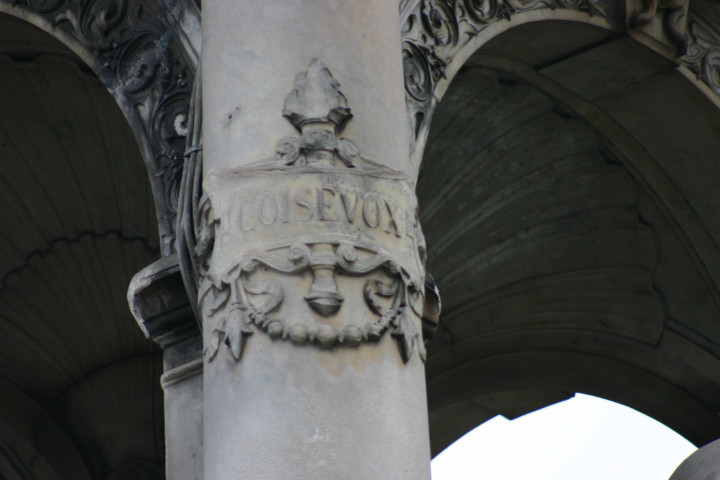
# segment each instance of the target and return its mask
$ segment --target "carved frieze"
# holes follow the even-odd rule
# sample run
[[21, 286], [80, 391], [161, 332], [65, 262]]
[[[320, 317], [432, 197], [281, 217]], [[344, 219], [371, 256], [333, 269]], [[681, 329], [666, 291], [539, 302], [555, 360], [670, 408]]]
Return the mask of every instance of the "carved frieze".
[[407, 361], [415, 349], [424, 358], [421, 323], [424, 301], [424, 240], [418, 224], [413, 182], [405, 175], [362, 156], [355, 142], [338, 136], [352, 116], [346, 100], [326, 66], [314, 59], [307, 70], [296, 77], [295, 88], [286, 98], [283, 114], [296, 128], [300, 136], [281, 139], [273, 156], [229, 170], [208, 174], [200, 207], [201, 230], [197, 250], [202, 270], [199, 302], [206, 324], [207, 361], [213, 361], [224, 347], [238, 361], [249, 336], [261, 331], [274, 339], [329, 348], [379, 341], [387, 331], [398, 340], [403, 358]]
[[155, 199], [163, 254], [168, 255], [174, 251], [174, 228], [185, 144], [187, 115], [193, 72], [180, 53], [182, 49], [175, 45], [174, 33], [160, 5], [142, 0], [0, 0], [10, 6], [10, 13], [17, 11], [40, 16], [56, 28], [76, 39], [87, 51], [92, 58], [85, 58], [104, 84], [117, 100], [137, 138], [148, 169]]

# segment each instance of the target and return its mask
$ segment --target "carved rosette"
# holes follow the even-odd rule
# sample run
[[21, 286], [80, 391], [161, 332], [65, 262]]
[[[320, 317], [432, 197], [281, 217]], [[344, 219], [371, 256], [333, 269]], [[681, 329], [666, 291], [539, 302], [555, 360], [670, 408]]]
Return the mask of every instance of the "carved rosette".
[[199, 212], [202, 226], [196, 249], [200, 260], [202, 280], [198, 299], [205, 323], [207, 361], [213, 361], [224, 349], [238, 361], [250, 336], [259, 331], [277, 340], [324, 348], [351, 347], [380, 340], [388, 331], [398, 342], [403, 360], [408, 361], [414, 351], [425, 357], [421, 328], [424, 299], [424, 240], [418, 224], [413, 182], [401, 173], [363, 157], [355, 143], [338, 135], [352, 116], [346, 100], [326, 66], [314, 59], [307, 70], [296, 77], [295, 88], [286, 98], [283, 116], [298, 129], [299, 136], [280, 139], [273, 156], [240, 167], [207, 175]]

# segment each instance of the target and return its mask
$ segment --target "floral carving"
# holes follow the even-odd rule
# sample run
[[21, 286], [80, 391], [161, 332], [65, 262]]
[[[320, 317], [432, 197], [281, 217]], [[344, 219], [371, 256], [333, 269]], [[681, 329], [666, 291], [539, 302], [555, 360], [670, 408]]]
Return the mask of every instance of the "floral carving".
[[453, 12], [452, 4], [444, 0], [425, 0], [422, 5], [423, 14], [422, 19], [424, 23], [424, 27], [431, 32], [433, 38], [441, 45], [448, 45], [455, 44], [458, 40], [459, 28], [456, 17]]
[[495, 19], [499, 10], [499, 0], [464, 0], [464, 4], [468, 14], [473, 20], [482, 24], [486, 24]]
[[[403, 358], [407, 361], [415, 347], [424, 360], [425, 352], [418, 318], [422, 315], [423, 301], [422, 288], [390, 253], [374, 251], [347, 243], [299, 243], [265, 251], [252, 251], [238, 261], [223, 278], [212, 278], [202, 293], [201, 302], [207, 303], [209, 317], [218, 316], [213, 331], [214, 337], [208, 355], [211, 362], [224, 343], [235, 360], [239, 360], [248, 337], [259, 329], [273, 338], [285, 340], [298, 344], [315, 344], [326, 349], [341, 345], [353, 347], [365, 342], [377, 342], [388, 329], [398, 341]], [[297, 275], [311, 271], [313, 278], [310, 288], [303, 298], [314, 311], [324, 317], [335, 315], [340, 310], [343, 299], [335, 280], [335, 275], [366, 276], [378, 271], [383, 272], [388, 280], [374, 278], [366, 281], [362, 293], [369, 309], [378, 318], [365, 324], [336, 326], [325, 323], [310, 324], [286, 319], [273, 314], [282, 304], [287, 294], [277, 280], [254, 280], [253, 275], [261, 266], [285, 275]]]
[[432, 97], [434, 85], [443, 74], [446, 64], [436, 57], [432, 48], [423, 48], [411, 42], [404, 42], [402, 51], [406, 93], [419, 103], [427, 103]]

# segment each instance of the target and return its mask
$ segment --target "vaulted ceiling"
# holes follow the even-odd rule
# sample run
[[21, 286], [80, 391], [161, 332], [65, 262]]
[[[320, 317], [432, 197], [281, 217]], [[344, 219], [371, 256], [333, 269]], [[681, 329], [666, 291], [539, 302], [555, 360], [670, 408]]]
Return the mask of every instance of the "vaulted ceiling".
[[[428, 270], [435, 275], [444, 299], [443, 325], [430, 345], [427, 367], [433, 446], [436, 452], [474, 426], [498, 414], [512, 418], [580, 392], [604, 396], [654, 416], [699, 445], [720, 436], [720, 194], [717, 190], [720, 112], [673, 64], [629, 39], [593, 27], [543, 22], [512, 29], [486, 44], [457, 75], [433, 120], [418, 187], [423, 224], [429, 247]], [[128, 313], [125, 291], [132, 275], [158, 257], [157, 225], [146, 171], [127, 123], [104, 87], [66, 48], [27, 24], [0, 15], [0, 323], [0, 478], [146, 479], [162, 477], [163, 440], [160, 351], [144, 338]]]
[[162, 371], [160, 350], [144, 338], [128, 311], [125, 294], [131, 276], [158, 257], [157, 223], [146, 171], [134, 139], [115, 102], [95, 76], [74, 55], [55, 40], [26, 23], [0, 15], [0, 299], [0, 478], [157, 478], [164, 462], [162, 400], [158, 378]]
[[[428, 245], [428, 270], [435, 276], [443, 299], [442, 328], [431, 343], [427, 368], [433, 450], [439, 451], [469, 429], [500, 413], [511, 419], [582, 391], [627, 404], [667, 424], [698, 445], [720, 437], [720, 223], [720, 163], [720, 109], [672, 63], [629, 39], [589, 26], [568, 27], [560, 22], [544, 22], [515, 28], [484, 45], [456, 76], [433, 119], [418, 186], [422, 222]], [[525, 48], [535, 38], [543, 38], [547, 49]]]

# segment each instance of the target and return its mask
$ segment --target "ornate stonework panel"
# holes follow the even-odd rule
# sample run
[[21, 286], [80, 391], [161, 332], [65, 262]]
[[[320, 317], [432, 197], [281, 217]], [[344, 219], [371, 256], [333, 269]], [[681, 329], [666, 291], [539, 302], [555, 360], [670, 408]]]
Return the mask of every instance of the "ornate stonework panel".
[[697, 75], [697, 78], [707, 85], [716, 95], [720, 96], [720, 29], [716, 26], [714, 27], [700, 18], [691, 18], [688, 24], [687, 41], [687, 49], [682, 61], [684, 65]]
[[83, 50], [77, 52], [89, 65], [116, 99], [134, 132], [147, 166], [155, 197], [163, 255], [174, 252], [174, 230], [179, 185], [185, 146], [187, 113], [193, 73], [182, 53], [163, 7], [155, 3], [138, 0], [0, 0], [0, 12], [28, 19], [43, 26], [62, 40], [64, 34], [79, 43]]
[[205, 181], [200, 210], [202, 228], [197, 248], [203, 277], [198, 300], [213, 339], [207, 352], [208, 360], [213, 361], [224, 344], [237, 361], [248, 337], [258, 330], [276, 339], [328, 348], [378, 341], [388, 330], [397, 339], [406, 362], [414, 348], [424, 357], [420, 323], [424, 301], [424, 240], [417, 221], [414, 182], [405, 175], [362, 156], [355, 142], [338, 136], [352, 116], [338, 84], [323, 63], [313, 59], [308, 70], [296, 76], [295, 89], [286, 98], [283, 114], [301, 135], [282, 139], [271, 157], [226, 171], [211, 172]]

